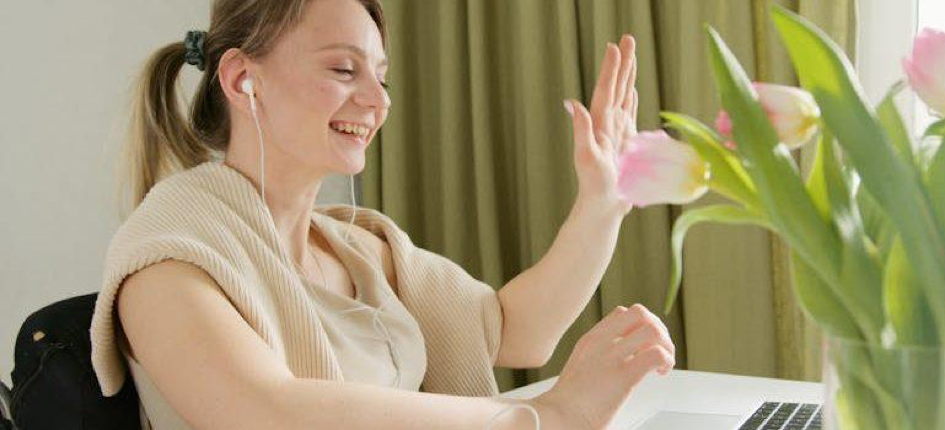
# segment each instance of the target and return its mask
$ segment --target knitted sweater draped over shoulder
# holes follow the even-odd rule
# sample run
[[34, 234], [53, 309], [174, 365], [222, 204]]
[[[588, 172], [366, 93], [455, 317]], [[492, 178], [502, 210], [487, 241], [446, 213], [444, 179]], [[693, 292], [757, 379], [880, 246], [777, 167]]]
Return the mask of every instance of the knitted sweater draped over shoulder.
[[[126, 365], [118, 347], [115, 297], [124, 278], [143, 268], [170, 258], [199, 266], [215, 280], [237, 311], [297, 377], [344, 380], [318, 314], [277, 235], [274, 223], [251, 182], [240, 172], [218, 161], [210, 161], [160, 180], [112, 238], [106, 256], [103, 282], [93, 317], [91, 331], [93, 366], [104, 395], [116, 395], [127, 378]], [[458, 265], [445, 258], [416, 246], [390, 218], [374, 210], [358, 207], [355, 224], [385, 240], [391, 248], [398, 286], [397, 296], [421, 327], [427, 356], [427, 369], [421, 388], [425, 392], [472, 396], [493, 396], [499, 394], [492, 368], [499, 348], [503, 315], [495, 290], [473, 278]], [[345, 222], [349, 221], [352, 209], [344, 205], [320, 206], [315, 210]]]

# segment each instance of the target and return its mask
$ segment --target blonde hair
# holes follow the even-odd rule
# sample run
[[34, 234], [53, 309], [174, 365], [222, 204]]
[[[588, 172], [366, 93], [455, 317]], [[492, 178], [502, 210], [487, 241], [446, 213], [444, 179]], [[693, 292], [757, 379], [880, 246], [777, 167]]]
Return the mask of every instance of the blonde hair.
[[[214, 154], [225, 152], [230, 138], [230, 122], [226, 100], [218, 81], [216, 73], [221, 56], [230, 48], [238, 48], [250, 58], [258, 58], [267, 54], [279, 37], [302, 20], [304, 9], [310, 0], [215, 0], [212, 9], [210, 27], [205, 38], [203, 49], [206, 68], [185, 120], [180, 111], [176, 85], [179, 74], [185, 62], [186, 49], [183, 40], [172, 43], [160, 49], [149, 58], [137, 83], [130, 127], [124, 153], [120, 162], [120, 175], [126, 180], [117, 182], [126, 188], [122, 194], [130, 201], [121, 207], [133, 209], [138, 206], [152, 187], [162, 178], [176, 171], [193, 167], [211, 159]], [[386, 47], [386, 25], [379, 0], [357, 0], [364, 6], [380, 30], [382, 40]]]

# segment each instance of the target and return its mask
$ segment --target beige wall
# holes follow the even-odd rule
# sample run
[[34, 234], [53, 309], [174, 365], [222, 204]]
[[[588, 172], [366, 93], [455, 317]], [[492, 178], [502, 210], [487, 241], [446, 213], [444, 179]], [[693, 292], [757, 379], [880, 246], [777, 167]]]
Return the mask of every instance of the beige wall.
[[[0, 378], [9, 385], [13, 361], [13, 345], [17, 329], [31, 311], [60, 299], [97, 290], [106, 246], [118, 223], [112, 200], [114, 158], [126, 122], [131, 82], [148, 55], [165, 44], [183, 38], [188, 29], [207, 29], [210, 0], [100, 0], [78, 1], [56, 0], [4, 0], [0, 12], [0, 92], [4, 98], [0, 106], [0, 361]], [[322, 199], [329, 201], [346, 201], [347, 182], [333, 177], [323, 188]], [[184, 75], [185, 88], [192, 88], [200, 72], [188, 66]]]

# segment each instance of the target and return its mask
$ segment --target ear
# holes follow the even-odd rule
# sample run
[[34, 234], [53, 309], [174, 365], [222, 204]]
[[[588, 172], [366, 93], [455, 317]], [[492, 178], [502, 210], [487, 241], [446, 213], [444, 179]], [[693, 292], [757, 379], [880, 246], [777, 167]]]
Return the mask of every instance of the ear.
[[[221, 57], [218, 68], [217, 73], [219, 84], [223, 92], [233, 107], [248, 116], [251, 115], [249, 95], [243, 91], [243, 81], [251, 76], [252, 62], [237, 48], [229, 48]], [[253, 79], [253, 88], [257, 98], [260, 91], [260, 87], [258, 79]]]

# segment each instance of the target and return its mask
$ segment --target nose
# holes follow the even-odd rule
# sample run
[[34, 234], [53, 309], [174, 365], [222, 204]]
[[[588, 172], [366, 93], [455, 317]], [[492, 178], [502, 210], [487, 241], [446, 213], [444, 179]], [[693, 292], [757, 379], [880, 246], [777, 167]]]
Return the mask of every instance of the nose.
[[360, 105], [365, 107], [386, 109], [390, 107], [391, 102], [386, 90], [377, 79], [369, 78], [364, 80], [358, 91], [355, 95], [355, 102]]

